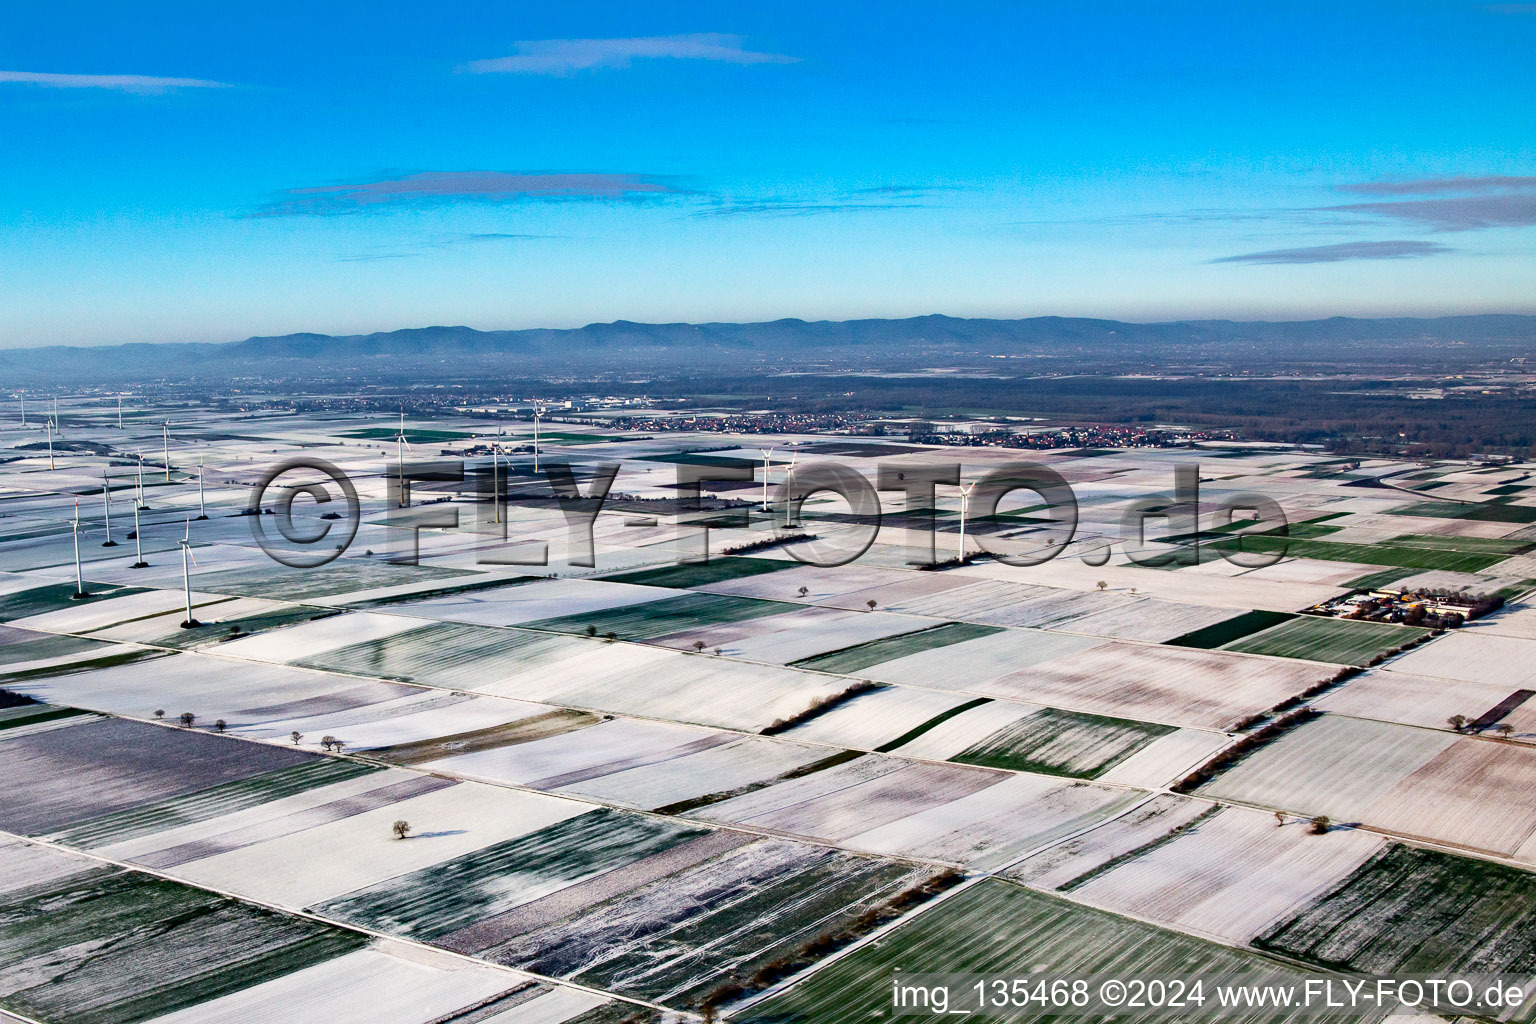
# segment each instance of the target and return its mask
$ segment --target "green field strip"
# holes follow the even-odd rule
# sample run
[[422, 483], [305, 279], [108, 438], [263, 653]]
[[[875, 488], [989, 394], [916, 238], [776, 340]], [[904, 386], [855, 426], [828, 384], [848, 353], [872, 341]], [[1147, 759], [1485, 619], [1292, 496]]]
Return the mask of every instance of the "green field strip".
[[[1043, 974], [1125, 976], [1218, 976], [1262, 984], [1299, 983], [1314, 973], [1248, 950], [1229, 947], [1027, 889], [999, 879], [984, 879], [925, 911], [804, 980], [732, 1017], [742, 1024], [859, 1024], [895, 1020], [913, 1024], [932, 1024], [956, 1018], [953, 1014], [906, 1011], [892, 1015], [892, 979], [897, 973], [980, 974], [1005, 977]], [[1110, 1018], [1053, 1016], [1049, 1007], [1039, 1010], [1009, 1009], [1008, 1021], [1084, 1020], [1146, 1021], [1145, 1011], [1128, 1011]], [[1224, 1009], [1217, 1018], [1224, 1024], [1259, 1024], [1277, 1019], [1272, 1008], [1248, 1010]], [[1318, 1010], [1312, 1020], [1342, 1023], [1380, 1019], [1373, 1011], [1352, 1008], [1331, 1013]]]
[[89, 595], [85, 598], [75, 598], [76, 590], [74, 583], [44, 585], [0, 596], [0, 621], [10, 621], [26, 617], [60, 610], [110, 598], [121, 597], [147, 592], [148, 588], [124, 587], [86, 582]]
[[271, 565], [211, 571], [197, 576], [198, 589], [208, 593], [291, 601], [330, 597], [368, 590], [474, 575], [473, 571], [436, 566], [342, 559], [319, 568], [305, 570]]
[[546, 891], [653, 856], [686, 841], [710, 834], [712, 830], [600, 807], [537, 830], [359, 890], [315, 906], [315, 913], [382, 931], [425, 939], [447, 935], [519, 905], [523, 891]]
[[977, 698], [947, 710], [910, 730], [897, 738], [875, 748], [875, 752], [890, 752], [923, 735], [937, 726], [972, 709], [992, 702], [993, 698]]
[[1496, 501], [1481, 503], [1459, 503], [1439, 501], [1425, 501], [1389, 511], [1392, 515], [1438, 518], [1451, 518], [1467, 520], [1527, 524], [1536, 522], [1536, 507], [1510, 504]]
[[52, 840], [84, 849], [91, 849], [218, 817], [320, 787], [380, 771], [381, 767], [344, 759], [319, 757], [314, 760], [290, 767], [262, 773], [246, 779], [225, 783], [184, 795], [114, 812], [73, 825], [51, 836]]
[[[403, 432], [409, 444], [430, 444], [464, 440], [475, 437], [474, 434], [460, 431], [425, 428], [408, 428]], [[339, 436], [370, 440], [394, 441], [402, 433], [397, 427], [386, 428], [365, 428], [343, 432]]]
[[299, 660], [293, 664], [304, 667], [406, 682], [430, 682], [452, 677], [457, 673], [479, 669], [489, 673], [493, 664], [515, 661], [524, 653], [534, 655], [551, 645], [551, 638], [541, 633], [516, 629], [455, 623], [428, 623], [390, 636], [349, 645]]
[[539, 620], [520, 624], [520, 628], [578, 635], [592, 632], [602, 637], [611, 632], [619, 639], [643, 641], [693, 629], [768, 616], [798, 610], [801, 606], [791, 603], [692, 592], [635, 605]]
[[36, 638], [0, 646], [0, 666], [30, 661], [66, 657], [94, 649], [109, 650], [113, 645], [106, 642], [68, 635], [56, 635], [37, 633]]
[[53, 1024], [134, 1024], [266, 982], [366, 946], [369, 937], [353, 931], [260, 908], [175, 882], [116, 868], [96, 868], [0, 893], [0, 977], [10, 975], [0, 1007]]
[[1536, 969], [1536, 874], [1502, 864], [1394, 843], [1295, 915], [1275, 925], [1254, 939], [1254, 947], [1335, 969], [1377, 974], [1444, 974], [1461, 972], [1529, 974]]
[[603, 577], [604, 582], [622, 583], [679, 589], [689, 589], [711, 584], [751, 577], [797, 567], [802, 563], [791, 560], [757, 558], [741, 556], [725, 556], [712, 559], [705, 563], [673, 565]]
[[1213, 546], [1228, 550], [1241, 550], [1252, 553], [1284, 554], [1290, 557], [1350, 562], [1426, 570], [1477, 572], [1531, 548], [1531, 543], [1481, 538], [1452, 538], [1422, 535], [1409, 535], [1374, 544], [1346, 543], [1322, 540], [1295, 539], [1268, 534], [1220, 540]]
[[845, 674], [853, 674], [875, 665], [911, 655], [964, 642], [1004, 631], [1003, 627], [957, 622], [949, 622], [839, 649], [791, 662], [790, 667]]
[[1187, 633], [1165, 642], [1170, 645], [1201, 649], [1214, 649], [1294, 618], [1294, 614], [1263, 610], [1251, 610], [1228, 619]]
[[68, 662], [56, 665], [36, 667], [22, 670], [0, 671], [0, 682], [19, 682], [51, 678], [157, 659], [170, 656], [168, 652], [124, 647], [117, 644], [103, 644], [115, 651], [98, 658]]
[[1358, 667], [1365, 667], [1378, 657], [1392, 653], [1428, 634], [1426, 629], [1386, 623], [1307, 616], [1297, 616], [1289, 621], [1221, 647], [1226, 651], [1282, 657]]
[[1160, 737], [1174, 731], [1175, 727], [1050, 708], [1045, 708], [1011, 724], [949, 759], [953, 762], [984, 767], [1092, 780]]
[[31, 713], [18, 715], [0, 713], [0, 730], [33, 725], [92, 714], [88, 712], [72, 708], [58, 707], [50, 705], [38, 705], [37, 710], [25, 709], [14, 709], [27, 711]]

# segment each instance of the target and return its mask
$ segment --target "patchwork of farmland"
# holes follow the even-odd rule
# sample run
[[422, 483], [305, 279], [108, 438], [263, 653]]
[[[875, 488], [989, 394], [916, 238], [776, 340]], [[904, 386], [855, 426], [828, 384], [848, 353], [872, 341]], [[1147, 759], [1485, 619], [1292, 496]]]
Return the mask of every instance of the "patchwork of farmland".
[[[766, 1024], [793, 1022], [837, 1024], [889, 1020], [893, 971], [945, 974], [981, 973], [1009, 976], [1046, 975], [1169, 976], [1243, 977], [1247, 980], [1296, 981], [1306, 975], [1299, 969], [1256, 954], [1191, 937], [1024, 889], [1003, 881], [987, 879], [972, 886], [789, 989], [755, 1005], [735, 1019]], [[1233, 1011], [1224, 1012], [1222, 1020], [1240, 1022], [1269, 1020], [1273, 1011]], [[1373, 1018], [1358, 1011], [1318, 1014], [1320, 1020], [1355, 1021]], [[1009, 1019], [1053, 1019], [1046, 1011], [1011, 1011]], [[903, 1019], [934, 1022], [948, 1018], [943, 1014], [910, 1012]]]
[[998, 731], [951, 758], [960, 763], [1085, 778], [1096, 778], [1155, 739], [1173, 731], [1172, 727], [1045, 708]]
[[[367, 941], [364, 935], [300, 918], [288, 917], [182, 885], [119, 869], [70, 865], [75, 871], [0, 891], [0, 1006], [31, 1017], [70, 1024], [131, 1024], [267, 982], [361, 948]], [[0, 865], [13, 858], [15, 847], [0, 846]]]
[[1463, 972], [1529, 974], [1536, 969], [1536, 875], [1503, 865], [1394, 843], [1297, 914], [1267, 930], [1253, 942], [1257, 947], [1333, 968], [1374, 974]]
[[795, 606], [783, 603], [699, 593], [690, 593], [615, 609], [538, 619], [524, 623], [525, 628], [561, 633], [613, 636], [627, 640], [648, 640], [719, 624], [790, 612]]
[[1382, 623], [1301, 616], [1224, 645], [1223, 650], [1326, 662], [1361, 667], [1407, 647], [1428, 636], [1428, 630]]
[[1461, 735], [1447, 729], [1439, 731], [1329, 715], [1291, 731], [1252, 754], [1202, 788], [1201, 794], [1307, 815], [1325, 815], [1337, 821], [1359, 821], [1404, 835], [1490, 851], [1536, 864], [1536, 845], [1529, 841], [1536, 824], [1536, 751], [1529, 746]]
[[[549, 566], [482, 564], [498, 530], [422, 530], [417, 566], [361, 551], [400, 548], [371, 466], [357, 546], [316, 571], [279, 567], [251, 544], [242, 487], [213, 487], [209, 520], [192, 521], [194, 628], [187, 628], [177, 557], [193, 476], [153, 482], [142, 569], [132, 544], [84, 552], [91, 597], [74, 597], [71, 535], [56, 524], [60, 488], [95, 494], [100, 469], [64, 452], [54, 479], [28, 448], [0, 467], [7, 512], [1, 543], [0, 637], [0, 974], [0, 1009], [47, 1022], [324, 1020], [360, 1024], [658, 1024], [675, 1010], [753, 1021], [887, 1021], [890, 972], [1052, 970], [1299, 977], [1302, 963], [1323, 970], [1536, 972], [1529, 908], [1536, 860], [1536, 621], [1519, 597], [1533, 570], [1527, 469], [1422, 465], [1213, 444], [1198, 454], [1215, 490], [1272, 492], [1295, 523], [1286, 558], [1260, 570], [1231, 565], [1208, 537], [1200, 565], [1143, 568], [1115, 548], [1101, 566], [1070, 556], [1032, 567], [983, 558], [920, 572], [900, 530], [919, 519], [886, 493], [887, 533], [855, 563], [824, 568], [795, 562], [760, 513], [716, 530], [714, 543], [741, 552], [693, 563], [671, 464], [754, 456], [758, 442], [840, 457], [873, 475], [873, 459], [921, 460], [920, 446], [673, 432], [653, 436], [544, 433], [545, 444], [624, 461], [626, 488], [595, 521], [596, 565], [568, 562], [566, 521], [520, 453], [502, 459], [515, 495], [498, 508], [509, 545], [549, 542]], [[1079, 488], [1082, 537], [1113, 536], [1126, 502], [1167, 490], [1169, 470], [1188, 450], [1034, 452]], [[1391, 623], [1326, 619], [1301, 611], [1357, 588], [1393, 584], [1510, 598], [1511, 605], [1442, 635]], [[253, 450], [235, 415], [191, 410], [220, 424], [207, 454], [231, 480], [250, 475], [250, 456], [313, 449], [360, 475], [380, 451], [348, 416], [287, 414], [270, 446]], [[487, 435], [468, 415], [410, 424], [412, 436], [460, 441]], [[429, 499], [484, 527], [486, 501], [432, 482]], [[823, 505], [806, 510], [820, 539], [845, 540], [858, 532]], [[1010, 509], [976, 527], [1021, 536], [1037, 528], [1029, 509]], [[968, 480], [1011, 454], [979, 447], [964, 451]], [[957, 497], [941, 487], [935, 517], [955, 539]], [[1381, 476], [1433, 490], [1434, 500], [1360, 483]]]

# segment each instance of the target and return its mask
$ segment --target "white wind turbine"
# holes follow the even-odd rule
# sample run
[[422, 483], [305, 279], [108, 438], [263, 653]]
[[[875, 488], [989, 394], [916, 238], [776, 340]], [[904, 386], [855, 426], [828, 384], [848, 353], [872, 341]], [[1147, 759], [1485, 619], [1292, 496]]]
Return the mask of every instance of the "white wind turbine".
[[961, 500], [958, 557], [958, 561], [963, 564], [965, 559], [965, 531], [971, 494], [978, 482], [974, 481], [960, 488]]
[[145, 498], [144, 481], [143, 477], [144, 463], [142, 451], [137, 451], [137, 480], [136, 507], [140, 509], [148, 508]]
[[200, 521], [207, 519], [205, 504], [205, 491], [204, 487], [205, 465], [204, 458], [200, 454], [198, 475], [199, 493], [199, 516], [197, 517]]
[[193, 617], [192, 608], [192, 599], [190, 585], [190, 564], [195, 564], [195, 557], [192, 553], [190, 542], [190, 516], [187, 521], [183, 539], [180, 543], [182, 549], [186, 619], [181, 625], [182, 628], [194, 628], [202, 624]]
[[25, 394], [23, 391], [20, 396], [21, 414], [21, 425], [24, 429], [27, 425], [25, 403]]
[[771, 469], [771, 455], [777, 449], [770, 447], [765, 449], [759, 448], [764, 460], [764, 471], [762, 501], [762, 511], [768, 513], [770, 509], [768, 492], [769, 486], [769, 476]]
[[[493, 456], [493, 508], [494, 522], [500, 524], [501, 490], [499, 460], [499, 441], [492, 441], [491, 445]], [[498, 437], [500, 436], [499, 425], [498, 426]]]
[[53, 418], [47, 421], [48, 433], [48, 444], [49, 466], [50, 470], [55, 469], [53, 440], [54, 424]]
[[397, 437], [397, 463], [398, 467], [399, 507], [406, 507], [408, 503], [405, 487], [404, 470], [404, 454], [410, 447], [406, 437], [403, 407], [400, 413], [399, 430]]
[[164, 476], [166, 483], [170, 482], [171, 463], [169, 458], [168, 449], [168, 434], [169, 420], [163, 422], [163, 448]]
[[75, 502], [74, 517], [72, 529], [74, 545], [74, 556], [77, 584], [77, 589], [74, 598], [81, 599], [91, 596], [83, 589], [83, 577], [79, 547], [80, 522], [79, 515], [79, 501], [76, 497]]
[[112, 540], [111, 533], [110, 506], [110, 488], [107, 469], [103, 468], [103, 501], [106, 538], [102, 546], [107, 547], [116, 546], [116, 542]]
[[535, 473], [539, 472], [539, 452], [540, 430], [540, 421], [545, 409], [541, 406], [536, 406], [534, 413], [534, 436], [533, 441], [534, 469]]
[[798, 450], [792, 454], [791, 460], [786, 468], [785, 490], [786, 502], [786, 513], [785, 528], [793, 527], [792, 514], [794, 506], [792, 484], [795, 464], [798, 458]]
[[120, 394], [117, 398], [117, 428], [122, 430], [122, 397]]
[[136, 504], [134, 510], [134, 536], [136, 544], [136, 561], [132, 564], [131, 568], [145, 568], [149, 564], [143, 559], [142, 548], [142, 534], [139, 514], [141, 506]]

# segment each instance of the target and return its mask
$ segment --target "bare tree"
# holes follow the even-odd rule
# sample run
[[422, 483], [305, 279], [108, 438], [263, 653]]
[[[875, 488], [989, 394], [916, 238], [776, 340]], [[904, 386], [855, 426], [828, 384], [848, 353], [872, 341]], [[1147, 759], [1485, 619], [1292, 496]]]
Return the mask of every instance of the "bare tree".
[[332, 742], [333, 750], [338, 753], [342, 752], [344, 741], [339, 738], [333, 738]]
[[1095, 585], [1098, 591], [1102, 592], [1107, 589], [1108, 583], [1105, 581], [1101, 580], [1097, 581]]
[[1456, 732], [1462, 732], [1468, 724], [1468, 720], [1465, 715], [1458, 714], [1450, 716], [1447, 720], [1447, 724]]
[[1277, 822], [1277, 827], [1283, 827], [1286, 822], [1286, 818], [1284, 812], [1280, 811], [1276, 811], [1274, 814]]
[[1325, 815], [1319, 815], [1312, 818], [1310, 824], [1310, 830], [1312, 834], [1319, 835], [1325, 834], [1331, 829], [1331, 821], [1329, 817]]
[[166, 712], [162, 709], [156, 709], [153, 713], [157, 720], [163, 720]]
[[1508, 723], [1500, 723], [1494, 726], [1494, 730], [1499, 734], [1501, 738], [1507, 739], [1513, 734], [1514, 730], [1513, 726]]
[[877, 602], [873, 599], [868, 599], [865, 603], [868, 610], [872, 612], [877, 606]]
[[405, 839], [411, 830], [411, 825], [406, 820], [396, 820], [392, 826], [392, 831], [397, 840], [401, 840]]
[[214, 724], [215, 730], [219, 733], [224, 733], [227, 727], [227, 722], [221, 718], [216, 720]]
[[692, 645], [695, 651], [700, 653], [705, 649], [706, 645], [704, 641], [700, 640], [695, 640]]
[[303, 738], [303, 734], [296, 730], [295, 730], [290, 733], [290, 737], [294, 745], [298, 745]]
[[805, 598], [808, 594], [808, 587], [804, 586], [800, 586], [797, 593], [800, 598]]
[[184, 712], [178, 717], [183, 727], [190, 728], [194, 723], [196, 716], [190, 712]]
[[321, 741], [323, 749], [329, 751], [332, 745], [335, 741], [334, 737], [330, 735], [324, 735]]
[[585, 627], [586, 636], [593, 637], [597, 636], [598, 630], [596, 626], [590, 624]]

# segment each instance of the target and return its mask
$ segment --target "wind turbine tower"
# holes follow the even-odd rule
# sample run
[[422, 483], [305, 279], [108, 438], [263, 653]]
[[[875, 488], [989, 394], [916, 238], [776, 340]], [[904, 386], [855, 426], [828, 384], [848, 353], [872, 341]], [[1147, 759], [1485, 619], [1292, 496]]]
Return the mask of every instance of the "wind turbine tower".
[[792, 486], [794, 467], [798, 457], [798, 450], [792, 454], [792, 458], [786, 469], [785, 491], [786, 505], [786, 514], [785, 527], [789, 528], [795, 525], [792, 520], [794, 506]]
[[534, 439], [533, 443], [534, 465], [534, 471], [539, 473], [539, 452], [540, 430], [540, 421], [544, 411], [543, 406], [536, 406], [534, 413]]
[[205, 492], [204, 487], [205, 465], [203, 458], [200, 456], [198, 477], [199, 489], [199, 509], [200, 513], [197, 518], [201, 521], [207, 519], [205, 504]]
[[406, 451], [410, 447], [406, 437], [403, 407], [400, 413], [399, 432], [397, 436], [397, 463], [398, 467], [399, 507], [407, 507], [409, 503], [405, 487], [404, 468], [404, 455]]
[[965, 559], [966, 552], [965, 543], [965, 531], [971, 494], [977, 484], [974, 480], [972, 483], [960, 488], [961, 498], [958, 556], [958, 561], [963, 564]]
[[195, 558], [192, 554], [189, 538], [190, 534], [190, 518], [188, 518], [183, 538], [180, 544], [182, 550], [186, 619], [180, 624], [182, 628], [194, 628], [202, 625], [193, 616], [190, 583], [190, 564], [195, 564]]
[[102, 546], [107, 547], [116, 546], [116, 542], [112, 541], [111, 532], [110, 507], [110, 489], [107, 471], [103, 469], [103, 501], [106, 538]]
[[73, 525], [74, 555], [77, 583], [77, 589], [73, 597], [77, 599], [83, 599], [90, 596], [83, 588], [83, 576], [79, 548], [80, 521], [79, 516], [79, 501], [76, 497]]
[[142, 533], [139, 513], [141, 506], [135, 504], [134, 513], [134, 536], [136, 544], [136, 562], [132, 564], [131, 568], [143, 568], [148, 567], [148, 563], [143, 559], [142, 548]]
[[769, 476], [771, 469], [771, 456], [775, 448], [770, 447], [766, 449], [759, 449], [764, 459], [764, 471], [762, 501], [762, 511], [767, 514], [770, 510], [768, 488], [769, 490]]

